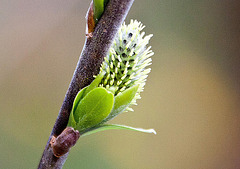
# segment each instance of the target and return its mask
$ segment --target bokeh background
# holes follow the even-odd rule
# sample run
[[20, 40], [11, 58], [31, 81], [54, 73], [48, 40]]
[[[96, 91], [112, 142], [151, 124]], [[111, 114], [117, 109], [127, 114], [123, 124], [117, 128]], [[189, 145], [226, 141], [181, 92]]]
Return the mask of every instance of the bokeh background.
[[[240, 24], [239, 20], [240, 4], [238, 0], [204, 0], [200, 1], [192, 0], [147, 0], [136, 0], [126, 20], [127, 24], [131, 18], [141, 20], [146, 26], [145, 30], [147, 34], [154, 33], [151, 44], [155, 54], [153, 58], [152, 71], [149, 76], [142, 98], [134, 108], [135, 112], [125, 113], [114, 119], [114, 123], [125, 124], [137, 127], [153, 128], [157, 131], [157, 135], [147, 134], [129, 131], [108, 131], [81, 138], [77, 144], [72, 150], [64, 167], [66, 169], [90, 169], [94, 168], [105, 169], [240, 169], [240, 45]], [[1, 0], [0, 5], [0, 147], [0, 169], [24, 169], [37, 168], [42, 152], [47, 141], [70, 81], [83, 45], [85, 36], [85, 16], [90, 0], [38, 0]]]

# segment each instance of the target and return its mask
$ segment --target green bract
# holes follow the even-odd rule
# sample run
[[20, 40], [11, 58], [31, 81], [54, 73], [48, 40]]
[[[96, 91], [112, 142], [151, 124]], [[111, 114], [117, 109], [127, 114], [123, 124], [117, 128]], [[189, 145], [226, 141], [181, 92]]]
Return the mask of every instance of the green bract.
[[[140, 22], [131, 20], [130, 24], [128, 25], [123, 24], [118, 33], [109, 51], [109, 52], [101, 66], [99, 74], [96, 76], [94, 81], [88, 86], [82, 89], [76, 96], [70, 116], [68, 125], [79, 131], [83, 135], [88, 135], [100, 131], [111, 129], [125, 129], [151, 133], [155, 133], [154, 129], [146, 130], [122, 125], [106, 124], [105, 123], [124, 111], [133, 110], [129, 107], [132, 105], [136, 105], [136, 100], [140, 98], [140, 94], [143, 90], [147, 76], [150, 71], [150, 68], [145, 68], [151, 64], [151, 57], [153, 53], [147, 45], [152, 35], [144, 36], [144, 32], [141, 32], [144, 27]], [[103, 1], [99, 1], [104, 7]]]

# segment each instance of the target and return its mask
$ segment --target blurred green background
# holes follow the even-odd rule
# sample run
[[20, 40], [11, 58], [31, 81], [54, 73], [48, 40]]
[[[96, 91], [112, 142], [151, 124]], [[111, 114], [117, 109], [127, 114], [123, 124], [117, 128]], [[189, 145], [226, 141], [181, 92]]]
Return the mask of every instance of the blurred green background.
[[[134, 108], [134, 112], [125, 113], [114, 119], [113, 123], [126, 124], [137, 127], [154, 128], [158, 134], [154, 135], [128, 131], [108, 131], [81, 138], [76, 146], [72, 149], [64, 169], [76, 169], [80, 168], [89, 169], [95, 168], [102, 169], [220, 169], [235, 169], [240, 168], [240, 76], [240, 24], [239, 20], [240, 8], [240, 2], [236, 0], [205, 0], [199, 1], [179, 0], [136, 0], [126, 20], [137, 19], [143, 22], [146, 26], [145, 30], [147, 34], [154, 33], [151, 43], [154, 52], [152, 68], [142, 98]], [[0, 169], [24, 169], [37, 168], [42, 152], [47, 141], [70, 81], [83, 45], [85, 36], [85, 16], [90, 0], [43, 0], [39, 1], [17, 0], [1, 0], [0, 5], [0, 144]]]

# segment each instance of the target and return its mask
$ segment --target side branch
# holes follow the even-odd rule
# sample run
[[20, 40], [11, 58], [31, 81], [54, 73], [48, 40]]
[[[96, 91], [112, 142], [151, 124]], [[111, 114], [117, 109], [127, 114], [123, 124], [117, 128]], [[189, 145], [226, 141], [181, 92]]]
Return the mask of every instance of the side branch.
[[57, 136], [66, 128], [73, 103], [75, 97], [79, 90], [91, 83], [93, 79], [93, 75], [97, 75], [99, 71], [101, 64], [109, 49], [119, 28], [124, 20], [134, 0], [110, 0], [105, 10], [103, 15], [97, 24], [91, 38], [86, 38], [85, 44], [82, 51], [70, 84], [64, 99], [63, 103], [56, 121], [48, 141], [39, 164], [38, 169], [61, 169], [68, 156], [68, 153], [58, 158], [53, 155], [52, 149], [50, 145], [50, 141], [53, 136]]

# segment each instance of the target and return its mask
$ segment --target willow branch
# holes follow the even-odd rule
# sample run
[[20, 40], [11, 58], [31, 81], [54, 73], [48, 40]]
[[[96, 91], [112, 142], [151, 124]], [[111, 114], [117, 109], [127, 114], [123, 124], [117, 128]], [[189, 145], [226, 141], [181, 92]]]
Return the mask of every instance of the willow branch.
[[83, 88], [91, 83], [93, 79], [93, 75], [98, 74], [101, 64], [109, 49], [111, 44], [112, 43], [117, 32], [125, 18], [134, 0], [110, 0], [101, 18], [97, 24], [91, 38], [86, 38], [84, 46], [78, 62], [70, 84], [66, 94], [58, 116], [50, 136], [42, 156], [41, 160], [39, 164], [38, 169], [61, 169], [68, 156], [68, 153], [58, 158], [54, 156], [50, 143], [52, 136], [57, 136], [66, 128], [73, 103], [75, 97], [79, 90]]

